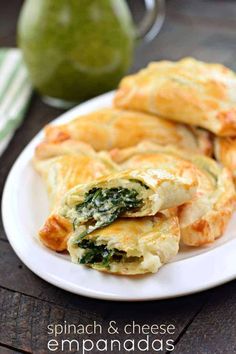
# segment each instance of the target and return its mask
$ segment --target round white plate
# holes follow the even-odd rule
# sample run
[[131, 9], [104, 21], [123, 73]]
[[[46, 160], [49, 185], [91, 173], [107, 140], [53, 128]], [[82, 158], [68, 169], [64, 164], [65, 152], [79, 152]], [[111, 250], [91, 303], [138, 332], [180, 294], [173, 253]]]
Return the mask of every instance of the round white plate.
[[[2, 211], [4, 226], [9, 240], [13, 248], [24, 264], [40, 277], [54, 285], [74, 293], [91, 297], [110, 300], [145, 300], [169, 298], [192, 293], [210, 288], [236, 278], [236, 214], [232, 219], [224, 236], [211, 246], [199, 249], [182, 249], [176, 258], [170, 263], [162, 267], [157, 274], [135, 277], [125, 277], [106, 274], [70, 262], [69, 256], [56, 253], [43, 246], [37, 239], [37, 231], [44, 221], [48, 214], [48, 204], [45, 188], [40, 178], [33, 169], [31, 162], [35, 147], [41, 140], [43, 136], [42, 130], [28, 145], [20, 155], [11, 170], [4, 189], [2, 204]], [[77, 106], [54, 121], [56, 124], [66, 122], [81, 114], [87, 113], [99, 108], [110, 106], [114, 94], [111, 92]]]

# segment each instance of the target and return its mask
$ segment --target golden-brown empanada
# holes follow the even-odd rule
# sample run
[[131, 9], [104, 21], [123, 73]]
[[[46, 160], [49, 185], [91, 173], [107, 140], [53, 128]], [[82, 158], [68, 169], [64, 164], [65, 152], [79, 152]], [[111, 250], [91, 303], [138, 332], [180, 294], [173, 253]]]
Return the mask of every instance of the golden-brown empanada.
[[161, 117], [184, 123], [190, 124], [204, 128], [220, 136], [236, 136], [236, 76], [234, 72], [220, 64], [211, 64], [198, 61], [192, 58], [185, 58], [177, 62], [163, 61], [150, 63], [147, 68], [143, 69], [136, 74], [125, 77], [121, 82], [113, 103], [119, 108], [125, 109], [136, 110], [156, 114]]
[[112, 273], [130, 275], [149, 273], [155, 273], [164, 264], [171, 260], [177, 254], [179, 247], [180, 230], [177, 217], [168, 217], [159, 212], [156, 216], [152, 217], [132, 218], [120, 219], [106, 227], [95, 231], [87, 235], [82, 239], [76, 235], [69, 238], [68, 244], [68, 248], [73, 262], [89, 266], [97, 270]]
[[138, 112], [133, 112], [111, 108], [107, 108], [79, 117], [64, 125], [50, 125], [45, 128], [45, 137], [46, 141], [55, 143], [64, 141], [71, 139], [84, 142], [90, 144], [96, 151], [105, 150], [109, 150], [113, 148], [123, 148], [135, 145], [143, 140], [147, 139], [162, 145], [171, 144], [197, 152], [205, 154], [211, 153], [211, 143], [208, 132], [202, 130], [165, 120], [146, 114]]
[[214, 153], [217, 160], [224, 166], [228, 168], [232, 172], [235, 183], [236, 183], [236, 138], [229, 138], [231, 137], [225, 138], [221, 138], [215, 137], [214, 144]]
[[136, 148], [132, 148], [121, 150], [115, 150], [110, 153], [116, 162], [119, 162], [124, 169], [126, 169], [133, 165], [133, 168], [143, 167], [158, 168], [164, 168], [168, 165], [178, 169], [179, 159], [185, 159], [192, 163], [196, 168], [196, 177], [198, 180], [198, 187], [196, 195], [191, 200], [179, 207], [179, 214], [181, 233], [181, 239], [184, 244], [192, 246], [198, 246], [212, 242], [222, 235], [232, 215], [235, 204], [235, 190], [231, 175], [227, 169], [223, 168], [212, 159], [201, 155], [189, 154], [185, 151], [170, 147], [163, 147], [147, 142], [138, 145]]
[[[46, 186], [49, 197], [51, 209], [54, 210], [60, 205], [62, 198], [68, 190], [81, 183], [93, 181], [97, 178], [108, 174], [116, 170], [116, 167], [109, 157], [104, 154], [97, 154], [90, 149], [82, 151], [80, 143], [68, 141], [66, 143], [58, 144], [52, 145], [54, 144], [43, 143], [37, 148], [33, 162], [36, 170], [42, 177]], [[46, 232], [47, 228], [47, 224], [40, 234], [41, 241], [48, 247], [58, 251], [66, 250], [67, 244], [67, 239], [68, 233], [66, 232], [70, 226], [59, 217], [54, 215], [53, 210], [52, 213], [49, 217], [50, 223], [50, 233]], [[60, 223], [63, 225], [64, 234], [58, 236], [57, 231]], [[87, 151], [89, 155], [85, 155]]]
[[38, 145], [35, 150], [35, 154], [33, 160], [33, 164], [36, 170], [42, 177], [46, 185], [51, 203], [51, 207], [55, 208], [60, 201], [62, 196], [71, 188], [78, 184], [92, 181], [97, 178], [118, 170], [118, 168], [107, 153], [103, 152], [97, 154], [90, 145], [80, 142], [69, 140], [59, 143], [53, 143], [43, 142]]
[[155, 215], [158, 211], [173, 207], [182, 204], [193, 197], [197, 187], [197, 183], [195, 175], [195, 168], [185, 170], [181, 176], [172, 173], [167, 169], [133, 169], [111, 174], [111, 175], [103, 177], [86, 184], [81, 184], [75, 187], [66, 194], [62, 201], [61, 206], [50, 215], [40, 232], [40, 238], [47, 239], [53, 235], [53, 239], [61, 239], [65, 240], [66, 236], [73, 231], [73, 236], [81, 238], [95, 230], [106, 226], [112, 223], [118, 218], [122, 216], [131, 217], [138, 217], [151, 215]]

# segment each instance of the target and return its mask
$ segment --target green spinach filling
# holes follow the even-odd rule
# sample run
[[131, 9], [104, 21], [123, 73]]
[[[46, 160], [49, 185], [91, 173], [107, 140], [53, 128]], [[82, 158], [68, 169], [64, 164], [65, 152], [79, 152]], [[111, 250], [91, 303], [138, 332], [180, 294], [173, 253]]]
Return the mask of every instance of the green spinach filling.
[[[131, 189], [120, 187], [115, 188], [104, 188], [106, 189], [98, 188], [94, 188], [85, 194], [85, 198], [83, 203], [76, 205], [75, 209], [77, 215], [73, 222], [74, 228], [75, 229], [77, 225], [84, 224], [88, 227], [90, 226], [90, 232], [94, 230], [108, 225], [117, 219], [121, 215], [127, 211], [131, 210], [138, 209], [143, 205], [143, 200], [138, 198], [138, 193], [135, 189]], [[85, 236], [88, 232], [88, 230], [80, 235], [81, 237]]]
[[79, 247], [86, 250], [82, 256], [79, 260], [80, 265], [81, 264], [98, 264], [106, 268], [109, 268], [109, 265], [111, 261], [113, 261], [120, 262], [125, 255], [125, 252], [117, 250], [118, 249], [109, 249], [104, 245], [96, 245], [91, 241], [84, 239], [77, 243]]

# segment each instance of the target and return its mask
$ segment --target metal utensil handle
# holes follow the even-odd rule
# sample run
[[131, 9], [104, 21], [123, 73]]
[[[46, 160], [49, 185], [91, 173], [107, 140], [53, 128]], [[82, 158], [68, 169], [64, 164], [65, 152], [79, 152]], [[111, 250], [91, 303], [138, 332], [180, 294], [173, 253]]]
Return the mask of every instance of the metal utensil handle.
[[151, 41], [159, 32], [163, 24], [165, 16], [165, 0], [145, 0], [146, 12], [146, 13], [143, 19], [137, 29], [136, 34], [136, 38], [139, 40]]

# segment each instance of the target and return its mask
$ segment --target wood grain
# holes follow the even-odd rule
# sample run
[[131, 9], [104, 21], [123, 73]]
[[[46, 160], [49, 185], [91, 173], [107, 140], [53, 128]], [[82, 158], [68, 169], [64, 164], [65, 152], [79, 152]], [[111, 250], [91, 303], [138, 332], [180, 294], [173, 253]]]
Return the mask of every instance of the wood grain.
[[191, 353], [192, 348], [198, 348], [198, 352], [202, 354], [231, 354], [236, 353], [236, 296], [235, 298], [236, 290], [236, 282], [231, 282], [225, 286], [217, 288], [212, 291], [212, 294], [200, 312], [189, 327], [182, 339], [176, 346], [175, 354], [184, 354]]
[[[18, 348], [26, 352], [41, 353], [39, 354], [47, 353], [46, 345], [49, 340], [56, 337], [48, 335], [47, 325], [52, 323], [63, 324], [65, 320], [67, 324], [89, 324], [95, 321], [103, 327], [104, 334], [111, 320], [116, 320], [120, 331], [119, 340], [126, 340], [127, 335], [123, 333], [123, 328], [126, 323], [130, 323], [133, 320], [140, 324], [175, 324], [176, 330], [172, 337], [175, 341], [187, 324], [189, 320], [206, 299], [204, 295], [196, 296], [194, 305], [189, 299], [182, 299], [174, 300], [166, 307], [165, 301], [159, 302], [153, 302], [142, 304], [132, 304], [118, 303], [119, 311], [110, 310], [110, 314], [107, 318], [103, 318], [103, 312], [100, 317], [93, 314], [85, 313], [79, 308], [69, 308], [64, 306], [60, 306], [25, 295], [15, 291], [10, 291], [6, 289], [0, 289], [0, 324], [2, 325], [0, 333], [0, 343], [16, 348]], [[70, 335], [65, 334], [59, 338], [84, 340], [87, 336], [83, 334], [78, 336], [74, 334]], [[101, 337], [100, 333], [91, 335], [91, 339], [95, 341]], [[137, 334], [132, 336], [141, 340], [144, 336]], [[185, 306], [185, 313], [180, 313], [178, 309]], [[113, 303], [107, 303], [110, 308], [118, 307]], [[156, 339], [155, 334], [149, 337]], [[165, 335], [161, 337], [165, 340]], [[160, 353], [165, 353], [161, 350]]]
[[7, 347], [0, 345], [0, 353], [3, 354], [16, 354], [21, 353], [25, 353], [27, 352], [17, 350], [13, 348]]
[[[6, 242], [0, 241], [0, 248], [2, 252], [2, 257], [0, 257], [0, 268], [6, 270], [0, 273], [0, 283], [3, 288], [18, 292], [22, 295], [26, 295], [38, 300], [43, 300], [52, 304], [62, 306], [72, 310], [80, 308], [82, 316], [88, 314], [91, 318], [95, 317], [114, 318], [127, 320], [131, 318], [136, 319], [144, 319], [149, 322], [154, 310], [162, 321], [168, 318], [175, 318], [175, 323], [180, 322], [181, 328], [185, 325], [181, 321], [181, 317], [185, 324], [188, 318], [193, 316], [198, 309], [203, 305], [208, 295], [207, 293], [200, 294], [195, 296], [195, 304], [193, 305], [191, 298], [182, 298], [169, 301], [148, 302], [144, 303], [140, 306], [140, 303], [119, 303], [119, 311], [115, 305], [115, 302], [109, 302], [98, 300], [94, 300], [84, 297], [71, 294], [57, 288], [45, 282], [32, 273], [18, 258], [12, 251], [10, 245]], [[179, 308], [182, 308], [184, 305], [187, 316], [179, 313]], [[165, 304], [170, 304], [167, 312]], [[16, 278], [21, 280], [16, 282]]]
[[0, 338], [0, 343], [24, 350], [26, 352], [43, 354], [48, 352], [47, 347], [47, 342], [52, 338], [48, 333], [47, 325], [55, 323], [59, 324], [65, 321], [72, 324], [81, 324], [85, 325], [92, 321], [96, 321], [104, 326], [104, 320], [98, 317], [82, 315], [80, 309], [71, 310], [42, 301], [33, 298], [22, 294], [2, 289], [0, 291], [0, 322], [6, 324], [1, 327]]
[[109, 306], [106, 301], [95, 301], [85, 297], [74, 295], [53, 286], [42, 280], [29, 270], [18, 258], [12, 250], [8, 242], [0, 241], [1, 256], [0, 259], [0, 269], [4, 269], [4, 272], [0, 272], [0, 285], [4, 288], [19, 292], [19, 293], [31, 296], [31, 297], [62, 306], [67, 308], [76, 309], [80, 308], [82, 313], [86, 315], [87, 313], [92, 317], [100, 316], [102, 313], [104, 317], [108, 314]]

